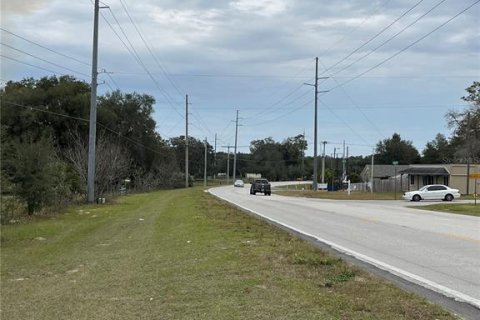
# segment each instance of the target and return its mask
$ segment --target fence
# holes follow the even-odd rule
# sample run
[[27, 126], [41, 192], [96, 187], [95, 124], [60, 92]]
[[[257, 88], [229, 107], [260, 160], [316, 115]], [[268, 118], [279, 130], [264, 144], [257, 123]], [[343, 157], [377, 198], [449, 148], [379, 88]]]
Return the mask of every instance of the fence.
[[[397, 176], [396, 178], [382, 179], [374, 179], [373, 184], [373, 192], [393, 192], [395, 191], [400, 192], [408, 191], [408, 175], [401, 176], [403, 177]], [[365, 182], [363, 183], [351, 183], [351, 191], [360, 191], [367, 192], [371, 191], [370, 188], [370, 183]]]

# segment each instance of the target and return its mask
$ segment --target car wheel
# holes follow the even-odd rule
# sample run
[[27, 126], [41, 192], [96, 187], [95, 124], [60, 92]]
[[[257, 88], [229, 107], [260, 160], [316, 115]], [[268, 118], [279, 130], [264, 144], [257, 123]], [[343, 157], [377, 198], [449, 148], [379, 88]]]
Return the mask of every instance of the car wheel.
[[421, 197], [418, 195], [414, 195], [412, 199], [412, 200], [417, 202], [421, 200]]
[[454, 199], [453, 195], [449, 194], [448, 193], [445, 197], [445, 200], [448, 201], [452, 201]]

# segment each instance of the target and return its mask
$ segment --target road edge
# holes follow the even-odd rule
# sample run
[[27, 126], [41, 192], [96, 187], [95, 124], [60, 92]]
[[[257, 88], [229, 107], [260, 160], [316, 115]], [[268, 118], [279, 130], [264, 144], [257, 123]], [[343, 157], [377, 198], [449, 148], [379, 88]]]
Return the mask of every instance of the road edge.
[[327, 240], [310, 234], [261, 214], [213, 193], [211, 188], [207, 190], [209, 194], [230, 204], [253, 217], [258, 218], [297, 236], [327, 251], [340, 257], [346, 261], [359, 267], [377, 276], [379, 276], [391, 282], [405, 290], [422, 296], [432, 303], [438, 304], [466, 320], [475, 320], [480, 318], [480, 301], [474, 298], [443, 286], [390, 265], [351, 250]]

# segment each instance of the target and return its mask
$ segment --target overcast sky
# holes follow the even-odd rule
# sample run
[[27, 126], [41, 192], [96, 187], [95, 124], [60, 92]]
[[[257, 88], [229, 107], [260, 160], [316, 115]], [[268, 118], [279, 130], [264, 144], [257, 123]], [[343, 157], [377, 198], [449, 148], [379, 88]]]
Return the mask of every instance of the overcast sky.
[[[226, 150], [220, 146], [234, 145], [236, 109], [240, 115], [238, 134], [239, 151], [247, 152], [250, 141], [270, 137], [278, 141], [306, 132], [309, 148], [306, 154], [313, 155], [314, 88], [303, 83], [314, 83], [315, 57], [319, 58], [319, 76], [329, 78], [319, 80], [320, 90], [329, 92], [319, 94], [318, 119], [318, 141], [328, 141], [325, 152], [330, 155], [345, 139], [350, 155], [371, 154], [372, 146], [396, 132], [404, 139], [412, 141], [419, 151], [440, 132], [450, 137], [444, 116], [448, 110], [462, 110], [467, 106], [461, 99], [467, 87], [480, 77], [480, 5], [478, 0], [360, 0], [354, 1], [262, 0], [104, 0], [99, 21], [99, 69], [109, 73], [100, 73], [99, 95], [117, 88], [124, 92], [137, 92], [152, 95], [156, 100], [154, 116], [161, 136], [166, 139], [185, 134], [185, 93], [190, 97], [189, 134], [199, 139], [207, 138], [212, 145], [217, 134], [217, 151]], [[30, 77], [70, 74], [90, 83], [94, 5], [90, 0], [3, 0], [1, 42], [2, 82]]]

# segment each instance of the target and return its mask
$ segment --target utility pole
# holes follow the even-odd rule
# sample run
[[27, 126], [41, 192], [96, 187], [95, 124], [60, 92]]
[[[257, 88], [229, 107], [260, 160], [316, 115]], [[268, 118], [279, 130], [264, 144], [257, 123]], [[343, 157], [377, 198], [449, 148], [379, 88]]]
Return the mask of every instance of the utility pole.
[[87, 198], [88, 202], [93, 203], [95, 198], [95, 164], [96, 160], [95, 156], [96, 148], [96, 142], [97, 102], [97, 95], [98, 55], [98, 26], [99, 4], [99, 0], [95, 0], [94, 11], [93, 49], [92, 58], [92, 76], [91, 87], [90, 108], [89, 131], [88, 169], [87, 176]]
[[318, 189], [318, 171], [317, 150], [317, 133], [318, 101], [318, 57], [316, 57], [315, 74], [315, 94], [314, 109], [315, 107], [314, 114], [314, 152], [313, 167], [314, 165], [313, 172], [313, 190], [317, 191]]
[[226, 145], [228, 146], [220, 146], [223, 148], [227, 148], [227, 167], [226, 171], [227, 171], [226, 175], [227, 179], [227, 186], [229, 183], [229, 177], [230, 173], [229, 162], [230, 148], [234, 146]]
[[235, 139], [235, 143], [234, 156], [233, 173], [233, 181], [235, 181], [236, 177], [236, 163], [237, 151], [237, 147], [238, 129], [238, 116], [239, 112], [237, 109], [236, 118], [236, 122]]
[[208, 186], [207, 185], [207, 142], [207, 136], [205, 139], [205, 147], [204, 164], [204, 187]]
[[322, 141], [323, 146], [322, 161], [322, 166], [321, 181], [323, 185], [325, 182], [325, 146], [327, 143], [327, 141]]
[[[315, 59], [315, 84], [310, 84], [306, 83], [304, 84], [314, 86], [315, 90], [314, 111], [314, 148], [313, 171], [313, 190], [318, 191], [318, 170], [317, 147], [317, 127], [318, 120], [317, 122], [318, 114], [318, 93], [320, 93], [318, 90], [318, 79], [325, 79], [329, 77], [325, 77], [319, 78], [318, 75], [318, 56]], [[321, 91], [322, 93], [329, 91]]]
[[472, 151], [471, 150], [471, 146], [472, 142], [470, 140], [470, 112], [468, 112], [467, 115], [467, 130], [466, 134], [467, 150], [467, 175], [466, 186], [466, 190], [467, 196], [470, 192], [470, 168]]
[[337, 148], [335, 146], [334, 149], [334, 161], [333, 159], [334, 168], [332, 168], [333, 172], [332, 177], [332, 186], [331, 190], [334, 191], [334, 185], [336, 177], [337, 171], [337, 165], [336, 152]]
[[186, 121], [186, 125], [185, 144], [185, 187], [188, 188], [189, 186], [189, 168], [188, 145], [188, 104], [189, 106], [188, 99], [188, 93], [186, 96], [186, 106], [185, 104], [186, 112], [185, 117]]
[[345, 168], [345, 176], [347, 179], [348, 175], [348, 163], [349, 159], [348, 161], [349, 157], [349, 146], [347, 146], [346, 149], [346, 153]]
[[370, 189], [371, 193], [373, 193], [373, 189], [374, 181], [373, 182], [374, 176], [374, 160], [375, 148], [372, 149], [371, 163], [371, 167], [370, 178], [371, 184]]
[[216, 156], [217, 144], [217, 133], [215, 133], [214, 151], [214, 179], [216, 178], [217, 172], [217, 160]]
[[303, 138], [302, 153], [302, 182], [304, 178], [304, 174], [305, 168], [304, 169], [305, 152], [305, 143], [306, 139], [305, 134], [306, 136], [305, 130], [304, 128], [303, 134]]
[[346, 178], [346, 161], [345, 154], [346, 150], [345, 145], [345, 140], [343, 140], [343, 146], [342, 163], [342, 183]]

